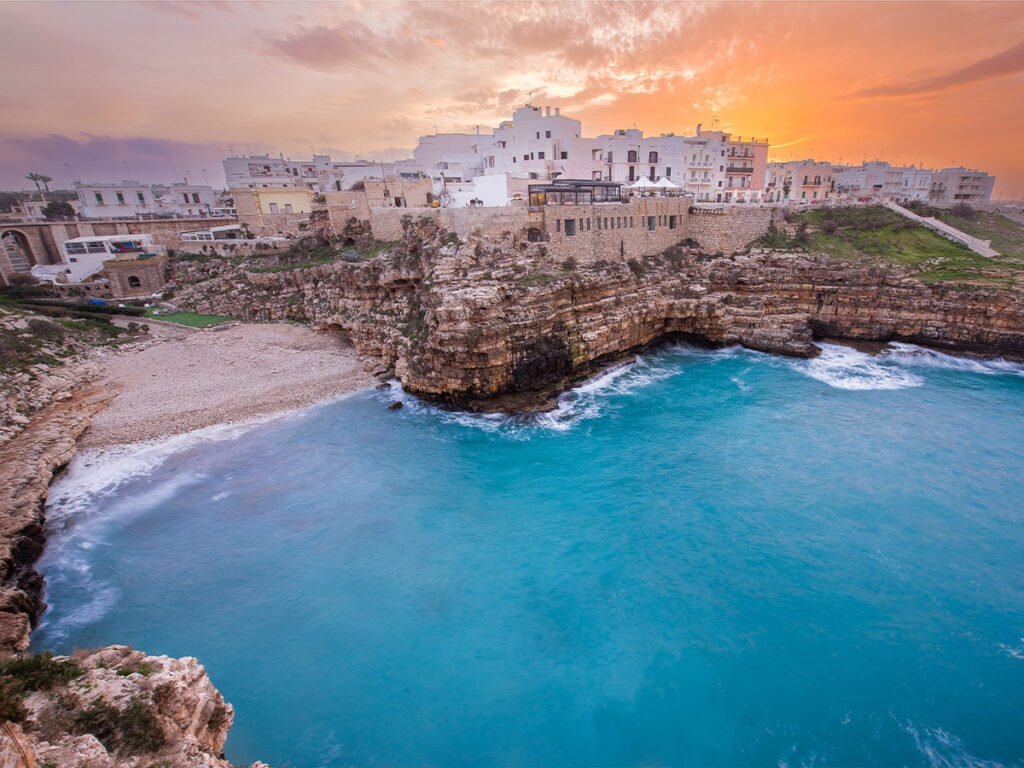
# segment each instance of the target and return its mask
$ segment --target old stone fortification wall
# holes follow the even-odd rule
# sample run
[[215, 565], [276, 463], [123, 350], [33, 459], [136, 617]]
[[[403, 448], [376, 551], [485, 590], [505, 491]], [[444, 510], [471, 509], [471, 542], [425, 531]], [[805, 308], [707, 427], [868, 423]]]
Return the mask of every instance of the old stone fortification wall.
[[688, 236], [697, 241], [704, 250], [711, 253], [731, 253], [741, 250], [766, 232], [772, 219], [775, 209], [764, 206], [724, 206], [715, 208], [694, 208], [689, 220]]
[[[713, 209], [691, 208], [692, 199], [688, 197], [636, 197], [625, 203], [601, 203], [577, 206], [546, 205], [542, 211], [530, 212], [525, 205], [513, 205], [506, 208], [387, 208], [369, 209], [368, 214], [372, 232], [377, 239], [390, 241], [402, 239], [403, 219], [428, 220], [456, 234], [464, 240], [476, 232], [488, 237], [510, 232], [515, 238], [543, 242], [552, 257], [590, 263], [603, 260], [626, 260], [655, 254], [688, 238], [695, 239], [706, 252], [730, 253], [742, 249], [766, 232], [773, 213], [772, 208], [725, 206]], [[653, 229], [648, 225], [653, 216]], [[567, 229], [566, 220], [573, 222]]]
[[434, 222], [440, 227], [456, 234], [464, 241], [478, 230], [487, 236], [504, 232], [524, 233], [529, 226], [542, 226], [543, 214], [529, 214], [525, 204], [516, 204], [503, 208], [369, 208], [369, 220], [373, 236], [379, 240], [390, 241], [401, 240], [403, 236], [403, 219], [420, 220], [424, 219]]
[[200, 254], [206, 254], [226, 256], [257, 256], [283, 252], [294, 246], [297, 240], [291, 238], [268, 238], [248, 240], [183, 241], [170, 248], [177, 253]]
[[625, 260], [656, 254], [686, 238], [688, 211], [691, 201], [689, 197], [631, 198], [628, 203], [603, 203], [575, 206], [545, 206], [542, 231], [548, 252], [558, 259], [572, 258], [581, 263], [591, 263], [603, 260]]

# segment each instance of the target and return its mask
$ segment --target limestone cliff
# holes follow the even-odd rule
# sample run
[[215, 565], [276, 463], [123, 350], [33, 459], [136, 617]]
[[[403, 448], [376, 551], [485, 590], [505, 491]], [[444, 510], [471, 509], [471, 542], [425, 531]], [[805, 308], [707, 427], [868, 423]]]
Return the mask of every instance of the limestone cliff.
[[739, 344], [762, 351], [795, 356], [814, 356], [816, 336], [868, 341], [909, 341], [957, 352], [1016, 358], [1024, 357], [1024, 294], [1019, 290], [924, 284], [895, 268], [861, 267], [809, 254], [759, 250], [714, 257], [680, 246], [641, 260], [599, 262], [584, 265], [550, 260], [541, 244], [526, 243], [509, 233], [497, 238], [470, 237], [465, 243], [430, 222], [409, 223], [403, 245], [370, 261], [257, 271], [225, 262], [178, 266], [179, 302], [200, 311], [233, 314], [252, 320], [295, 319], [348, 334], [360, 352], [374, 356], [379, 372], [392, 371], [409, 391], [464, 407], [476, 408], [509, 407], [508, 397], [548, 393], [586, 375], [612, 359], [666, 337], [680, 337], [711, 344]]
[[[173, 765], [183, 768], [232, 768], [221, 753], [235, 713], [214, 687], [202, 666], [193, 658], [154, 657], [121, 645], [96, 651], [78, 652], [72, 657], [37, 657], [36, 663], [4, 666], [0, 702], [10, 720], [0, 727], [0, 766], [58, 765], [62, 768], [113, 768], [119, 766]], [[12, 704], [11, 686], [21, 686], [22, 704]]]

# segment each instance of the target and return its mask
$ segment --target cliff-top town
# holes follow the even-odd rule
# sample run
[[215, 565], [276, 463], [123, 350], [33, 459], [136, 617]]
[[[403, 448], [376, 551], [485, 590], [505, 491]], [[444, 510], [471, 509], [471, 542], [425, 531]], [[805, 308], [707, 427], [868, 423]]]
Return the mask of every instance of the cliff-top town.
[[[48, 224], [44, 210], [50, 202], [44, 191], [5, 218], [0, 273], [5, 280], [28, 271], [67, 290], [100, 297], [148, 295], [161, 286], [163, 260], [125, 267], [126, 254], [189, 250], [214, 241], [248, 238], [279, 248], [286, 238], [324, 229], [339, 235], [349, 218], [370, 221], [380, 239], [394, 239], [396, 218], [385, 224], [382, 209], [444, 209], [453, 212], [461, 208], [503, 209], [502, 216], [520, 214], [521, 226], [535, 237], [551, 240], [543, 210], [564, 198], [545, 192], [572, 182], [603, 201], [658, 197], [661, 208], [681, 220], [684, 207], [813, 206], [920, 202], [938, 206], [990, 204], [995, 177], [986, 172], [964, 168], [931, 169], [894, 166], [881, 159], [848, 166], [810, 159], [768, 163], [769, 141], [696, 126], [692, 136], [669, 134], [647, 137], [635, 127], [592, 138], [583, 137], [582, 122], [560, 114], [560, 109], [527, 104], [489, 133], [443, 133], [421, 137], [411, 160], [389, 162], [337, 161], [323, 154], [297, 161], [262, 154], [223, 159], [227, 189], [219, 193], [206, 183], [146, 184], [138, 181], [73, 183], [76, 195], [57, 223]], [[637, 245], [629, 255], [648, 255], [672, 243], [675, 227], [672, 234]], [[638, 214], [633, 212], [630, 228], [636, 229]]]

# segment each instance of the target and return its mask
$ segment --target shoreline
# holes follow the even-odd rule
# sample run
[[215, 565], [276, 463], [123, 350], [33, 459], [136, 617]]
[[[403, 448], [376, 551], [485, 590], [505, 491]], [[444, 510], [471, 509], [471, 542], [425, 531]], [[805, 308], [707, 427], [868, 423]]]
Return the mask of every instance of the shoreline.
[[104, 361], [104, 373], [94, 386], [115, 392], [106, 408], [95, 415], [79, 442], [79, 449], [102, 448], [161, 439], [219, 425], [242, 423], [283, 412], [299, 409], [375, 386], [379, 381], [363, 367], [369, 361], [337, 338], [299, 326], [284, 324], [239, 324], [222, 330], [175, 333], [174, 329], [144, 347], [113, 354]]

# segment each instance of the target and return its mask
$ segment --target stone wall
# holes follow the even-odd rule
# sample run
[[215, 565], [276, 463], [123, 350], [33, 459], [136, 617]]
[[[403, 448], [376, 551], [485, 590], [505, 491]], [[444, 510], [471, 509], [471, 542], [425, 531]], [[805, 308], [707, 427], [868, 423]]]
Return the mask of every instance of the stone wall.
[[695, 207], [690, 215], [688, 236], [697, 241], [702, 249], [710, 253], [730, 253], [741, 250], [766, 232], [772, 219], [775, 209], [770, 207], [760, 206], [741, 207], [729, 206], [713, 208]]
[[530, 214], [523, 203], [500, 208], [374, 208], [369, 210], [369, 219], [373, 236], [379, 240], [391, 241], [403, 239], [402, 219], [410, 216], [412, 220], [427, 219], [436, 222], [441, 228], [456, 233], [463, 241], [478, 230], [486, 235], [499, 234], [503, 232], [524, 233], [529, 226], [543, 226], [543, 214]]
[[104, 268], [109, 282], [112, 295], [120, 298], [149, 296], [160, 290], [167, 281], [167, 258], [163, 256], [156, 256], [146, 259], [113, 259], [104, 262]]
[[282, 237], [266, 237], [254, 239], [228, 239], [208, 241], [183, 241], [170, 248], [176, 253], [220, 255], [225, 256], [249, 256], [268, 255], [285, 251], [294, 246], [296, 241], [292, 238]]
[[688, 237], [688, 210], [692, 202], [690, 197], [630, 198], [629, 203], [600, 203], [576, 206], [546, 205], [540, 231], [532, 233], [533, 239], [542, 234], [549, 254], [558, 260], [572, 258], [581, 264], [601, 260], [630, 259], [658, 253]]

